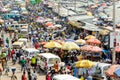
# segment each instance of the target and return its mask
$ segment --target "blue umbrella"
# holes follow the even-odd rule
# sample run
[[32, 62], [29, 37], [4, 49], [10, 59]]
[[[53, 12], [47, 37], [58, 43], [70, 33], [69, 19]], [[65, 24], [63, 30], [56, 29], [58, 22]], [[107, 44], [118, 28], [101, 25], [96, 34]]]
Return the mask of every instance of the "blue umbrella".
[[65, 42], [72, 42], [76, 41], [72, 39], [69, 39], [65, 40]]
[[116, 69], [114, 73], [116, 76], [120, 77], [120, 67]]

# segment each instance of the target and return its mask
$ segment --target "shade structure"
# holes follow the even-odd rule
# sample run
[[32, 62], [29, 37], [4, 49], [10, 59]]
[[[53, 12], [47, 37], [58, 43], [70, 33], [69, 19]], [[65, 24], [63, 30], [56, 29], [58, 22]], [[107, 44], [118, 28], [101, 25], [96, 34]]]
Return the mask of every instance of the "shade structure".
[[97, 39], [89, 39], [85, 42], [89, 43], [100, 44], [101, 44], [101, 41]]
[[80, 50], [86, 51], [90, 51], [91, 50], [93, 46], [89, 45], [85, 45], [81, 47], [80, 46]]
[[75, 43], [80, 44], [86, 44], [86, 41], [82, 39], [79, 39], [75, 41]]
[[62, 47], [63, 50], [79, 50], [80, 48], [76, 43], [72, 42], [65, 42]]
[[108, 30], [101, 30], [100, 32], [99, 30], [99, 34], [104, 35], [108, 35], [110, 31]]
[[102, 48], [101, 48], [97, 46], [93, 46], [91, 49], [92, 52], [98, 52], [102, 51]]
[[94, 63], [92, 61], [86, 60], [80, 60], [82, 61], [78, 61], [75, 66], [78, 68], [90, 68], [94, 66]]
[[115, 49], [116, 52], [120, 52], [120, 46], [117, 46]]
[[53, 26], [52, 22], [48, 22], [44, 25], [48, 26], [46, 27]]
[[109, 69], [105, 71], [105, 73], [106, 75], [111, 77], [115, 77], [114, 73], [117, 68], [120, 67], [120, 65], [111, 65]]
[[47, 42], [44, 46], [46, 48], [61, 48], [63, 46], [57, 42], [53, 41], [49, 41], [51, 42]]
[[96, 37], [92, 35], [89, 35], [85, 37], [85, 40], [90, 39], [95, 39]]

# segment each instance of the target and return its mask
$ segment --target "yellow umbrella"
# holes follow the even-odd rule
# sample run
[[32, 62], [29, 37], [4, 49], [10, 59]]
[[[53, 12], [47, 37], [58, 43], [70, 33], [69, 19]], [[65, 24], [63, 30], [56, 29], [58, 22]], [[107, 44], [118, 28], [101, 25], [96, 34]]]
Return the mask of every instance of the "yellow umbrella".
[[86, 41], [82, 39], [79, 39], [75, 41], [75, 43], [80, 44], [86, 44]]
[[95, 39], [96, 37], [92, 35], [89, 35], [85, 37], [86, 41], [88, 39]]
[[89, 68], [94, 66], [94, 63], [92, 61], [86, 60], [80, 60], [82, 61], [78, 61], [75, 66], [79, 68]]
[[79, 50], [80, 48], [76, 43], [72, 42], [65, 42], [62, 47], [63, 50]]
[[111, 31], [107, 30], [103, 30], [99, 31], [99, 34], [104, 35], [110, 34], [108, 33]]
[[87, 12], [88, 17], [89, 16], [93, 16], [91, 12]]
[[63, 46], [57, 42], [53, 41], [51, 41], [47, 43], [43, 46], [46, 48], [61, 48]]

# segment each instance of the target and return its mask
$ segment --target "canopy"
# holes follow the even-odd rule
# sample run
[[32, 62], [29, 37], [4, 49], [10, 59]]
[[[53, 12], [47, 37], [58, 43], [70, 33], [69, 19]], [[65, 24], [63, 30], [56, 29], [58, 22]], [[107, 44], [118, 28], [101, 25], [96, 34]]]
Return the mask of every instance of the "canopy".
[[44, 46], [44, 47], [49, 48], [61, 48], [62, 46], [62, 45], [54, 41], [49, 41], [51, 42], [47, 42]]
[[94, 66], [94, 63], [92, 61], [86, 60], [80, 60], [82, 61], [78, 61], [75, 66], [79, 68], [90, 68]]
[[78, 45], [73, 42], [65, 42], [62, 47], [63, 50], [79, 50], [80, 48]]

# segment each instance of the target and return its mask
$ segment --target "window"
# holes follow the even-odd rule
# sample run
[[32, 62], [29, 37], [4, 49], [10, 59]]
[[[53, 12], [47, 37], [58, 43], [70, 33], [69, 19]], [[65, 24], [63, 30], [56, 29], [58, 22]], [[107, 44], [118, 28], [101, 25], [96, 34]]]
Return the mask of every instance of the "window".
[[56, 60], [59, 64], [60, 62], [59, 58], [50, 58], [48, 63], [51, 64], [55, 64]]

